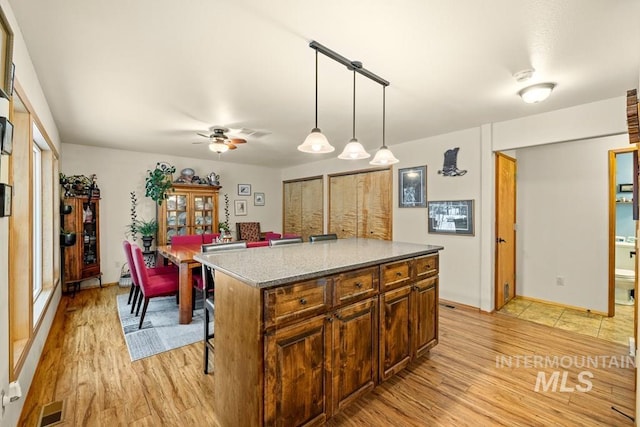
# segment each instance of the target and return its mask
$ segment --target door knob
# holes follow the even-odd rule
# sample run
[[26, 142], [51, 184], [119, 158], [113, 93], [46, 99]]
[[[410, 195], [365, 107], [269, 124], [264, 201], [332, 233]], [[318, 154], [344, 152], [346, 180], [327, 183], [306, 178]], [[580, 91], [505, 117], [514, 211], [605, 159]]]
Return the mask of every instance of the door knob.
[[500, 237], [499, 237], [495, 240], [497, 240], [497, 243], [506, 243], [506, 240]]

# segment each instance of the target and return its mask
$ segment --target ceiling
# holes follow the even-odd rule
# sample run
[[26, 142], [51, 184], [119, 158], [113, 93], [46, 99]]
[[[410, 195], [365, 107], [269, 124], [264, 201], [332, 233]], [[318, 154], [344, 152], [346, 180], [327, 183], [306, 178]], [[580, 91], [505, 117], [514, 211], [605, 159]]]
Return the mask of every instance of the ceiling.
[[[314, 125], [314, 51], [308, 45], [312, 39], [352, 60], [360, 60], [365, 68], [391, 82], [386, 91], [386, 141], [388, 146], [429, 136], [619, 96], [638, 86], [640, 74], [640, 0], [455, 0], [407, 0], [395, 2], [379, 0], [323, 1], [121, 0], [99, 1], [73, 0], [9, 0], [17, 19], [57, 125], [62, 142], [218, 160], [197, 135], [215, 125], [256, 130], [265, 136], [247, 136], [248, 143], [221, 156], [220, 161], [282, 167], [335, 157], [352, 136], [353, 73], [324, 55], [319, 55], [318, 124], [337, 151], [321, 155], [306, 154], [296, 150]], [[356, 81], [356, 136], [371, 153], [382, 144], [382, 86], [358, 74]], [[543, 80], [558, 83], [552, 96], [541, 104], [524, 104], [516, 94], [520, 88]], [[535, 68], [537, 74], [527, 83], [517, 83], [512, 74], [525, 68]]]

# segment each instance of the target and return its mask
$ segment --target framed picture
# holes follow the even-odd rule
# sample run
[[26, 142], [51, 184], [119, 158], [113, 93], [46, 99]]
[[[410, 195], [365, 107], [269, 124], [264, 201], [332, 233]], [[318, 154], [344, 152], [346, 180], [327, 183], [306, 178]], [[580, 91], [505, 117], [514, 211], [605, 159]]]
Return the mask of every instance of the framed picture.
[[235, 200], [234, 203], [234, 215], [237, 216], [246, 216], [247, 214], [247, 201], [245, 200]]
[[398, 174], [399, 190], [398, 194], [399, 198], [399, 208], [418, 207], [426, 207], [426, 166], [420, 166], [416, 167], [399, 169]]
[[0, 217], [4, 217], [11, 216], [12, 200], [12, 187], [7, 184], [0, 184]]
[[461, 235], [474, 235], [474, 200], [458, 200], [456, 201], [428, 201], [428, 233], [435, 233]]
[[633, 184], [619, 184], [618, 187], [618, 192], [633, 192]]
[[12, 68], [13, 44], [14, 36], [4, 12], [0, 8], [0, 95], [5, 98], [9, 99], [11, 95], [11, 90], [13, 85]]
[[238, 195], [241, 196], [247, 196], [251, 195], [251, 185], [249, 184], [238, 184]]
[[254, 195], [254, 205], [257, 206], [264, 206], [265, 204], [265, 194], [261, 192], [255, 192]]
[[11, 155], [12, 151], [12, 142], [13, 126], [11, 122], [5, 117], [0, 117], [0, 153], [2, 154]]

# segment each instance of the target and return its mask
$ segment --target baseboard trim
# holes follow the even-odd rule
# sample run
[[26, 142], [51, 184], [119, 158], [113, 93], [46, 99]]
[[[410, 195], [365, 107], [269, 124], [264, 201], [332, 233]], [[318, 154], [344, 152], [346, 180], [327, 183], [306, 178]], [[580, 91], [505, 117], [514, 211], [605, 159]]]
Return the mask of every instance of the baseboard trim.
[[456, 309], [460, 309], [477, 313], [481, 313], [490, 314], [489, 312], [482, 310], [478, 307], [473, 306], [452, 301], [440, 298], [439, 300], [439, 304], [448, 308]]

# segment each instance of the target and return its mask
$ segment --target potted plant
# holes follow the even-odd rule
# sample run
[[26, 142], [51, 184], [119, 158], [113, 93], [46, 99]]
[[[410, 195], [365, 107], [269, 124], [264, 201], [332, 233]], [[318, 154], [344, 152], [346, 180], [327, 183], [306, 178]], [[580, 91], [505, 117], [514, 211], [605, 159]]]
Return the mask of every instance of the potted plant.
[[158, 228], [158, 224], [155, 219], [147, 220], [142, 219], [136, 221], [136, 229], [142, 236], [144, 251], [149, 252], [154, 237], [157, 232]]
[[149, 197], [157, 203], [157, 205], [161, 205], [163, 200], [167, 198], [167, 192], [171, 190], [173, 184], [172, 179], [172, 175], [175, 171], [175, 167], [163, 162], [158, 162], [154, 170], [147, 170], [147, 175], [145, 179], [145, 196]]
[[66, 247], [75, 245], [76, 241], [76, 233], [72, 231], [66, 230], [61, 228], [60, 233], [60, 245]]

